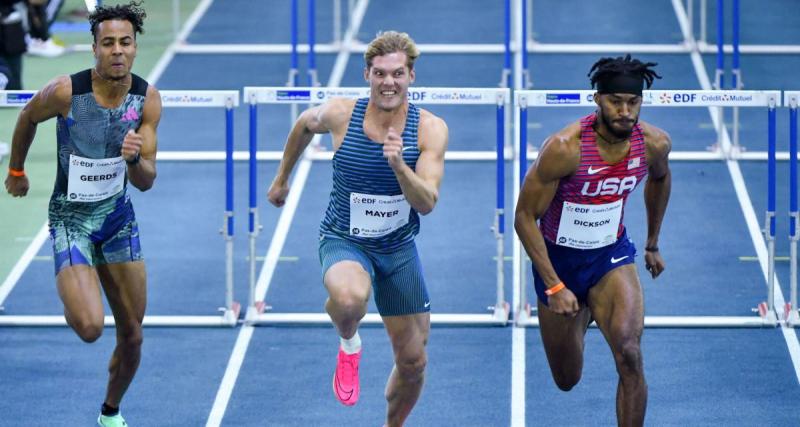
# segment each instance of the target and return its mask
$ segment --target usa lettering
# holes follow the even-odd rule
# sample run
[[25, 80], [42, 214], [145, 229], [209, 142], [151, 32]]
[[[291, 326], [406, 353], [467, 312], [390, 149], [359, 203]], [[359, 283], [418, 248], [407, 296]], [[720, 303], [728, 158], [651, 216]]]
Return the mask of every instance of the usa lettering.
[[591, 188], [592, 182], [585, 182], [580, 194], [587, 196], [623, 195], [626, 192], [630, 192], [634, 190], [637, 184], [637, 176], [629, 176], [620, 180], [619, 178], [613, 177], [594, 182], [595, 186], [592, 190]]
[[395, 216], [399, 214], [399, 210], [390, 211], [388, 212], [384, 211], [370, 210], [366, 210], [365, 212], [366, 216], [378, 217], [387, 218]]

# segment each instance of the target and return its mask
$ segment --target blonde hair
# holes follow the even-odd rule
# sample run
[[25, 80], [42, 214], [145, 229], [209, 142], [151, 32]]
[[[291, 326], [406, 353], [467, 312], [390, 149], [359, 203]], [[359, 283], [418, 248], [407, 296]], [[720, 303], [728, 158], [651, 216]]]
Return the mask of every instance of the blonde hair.
[[419, 51], [413, 39], [406, 32], [388, 31], [377, 33], [375, 39], [368, 44], [364, 57], [368, 69], [372, 66], [372, 60], [376, 57], [398, 52], [402, 52], [406, 54], [407, 58], [406, 65], [412, 70], [415, 61], [420, 55]]

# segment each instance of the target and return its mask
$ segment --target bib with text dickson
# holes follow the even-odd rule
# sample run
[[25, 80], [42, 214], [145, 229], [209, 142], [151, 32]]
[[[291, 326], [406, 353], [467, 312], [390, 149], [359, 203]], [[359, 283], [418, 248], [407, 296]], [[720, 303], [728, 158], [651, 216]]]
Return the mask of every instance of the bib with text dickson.
[[594, 249], [608, 246], [616, 241], [622, 212], [623, 200], [621, 199], [614, 202], [605, 204], [578, 204], [565, 201], [562, 210], [556, 243], [561, 246], [565, 246], [577, 249]]

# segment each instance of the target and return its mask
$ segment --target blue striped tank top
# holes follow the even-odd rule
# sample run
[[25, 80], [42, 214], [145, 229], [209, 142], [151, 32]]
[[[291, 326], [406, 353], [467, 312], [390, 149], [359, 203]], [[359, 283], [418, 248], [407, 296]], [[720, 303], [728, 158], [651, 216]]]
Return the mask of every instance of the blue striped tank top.
[[[351, 227], [351, 203], [358, 203], [373, 196], [381, 197], [402, 195], [402, 191], [394, 173], [383, 155], [383, 145], [371, 140], [365, 135], [363, 126], [369, 98], [362, 98], [357, 100], [342, 144], [333, 156], [333, 186], [330, 196], [330, 201], [320, 228], [320, 235], [345, 239], [356, 243], [367, 249], [382, 253], [388, 253], [412, 241], [419, 231], [419, 217], [417, 212], [411, 207], [406, 218], [402, 209], [386, 212], [377, 212], [381, 215], [391, 215], [400, 212], [398, 220], [405, 223], [387, 234], [374, 237], [365, 237], [363, 232], [356, 226]], [[407, 165], [414, 171], [419, 156], [418, 137], [419, 109], [414, 105], [409, 103], [405, 127], [402, 133], [403, 145], [403, 157]], [[361, 208], [359, 213], [369, 215], [372, 211], [368, 208]]]

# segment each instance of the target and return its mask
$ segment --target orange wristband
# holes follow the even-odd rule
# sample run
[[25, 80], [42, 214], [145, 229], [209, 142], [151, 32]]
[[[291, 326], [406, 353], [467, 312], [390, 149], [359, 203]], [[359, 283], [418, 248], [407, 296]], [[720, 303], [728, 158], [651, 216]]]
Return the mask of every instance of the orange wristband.
[[24, 170], [21, 169], [19, 170], [11, 168], [9, 168], [9, 175], [16, 177], [23, 177], [26, 175], [25, 174]]
[[566, 287], [563, 282], [561, 282], [556, 285], [545, 290], [545, 293], [547, 296], [551, 296], [559, 292], [565, 288]]

